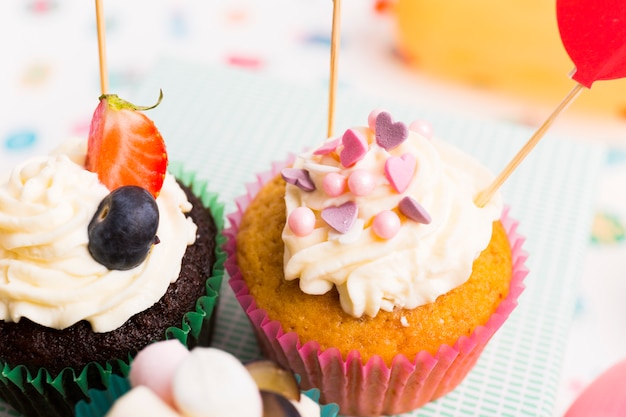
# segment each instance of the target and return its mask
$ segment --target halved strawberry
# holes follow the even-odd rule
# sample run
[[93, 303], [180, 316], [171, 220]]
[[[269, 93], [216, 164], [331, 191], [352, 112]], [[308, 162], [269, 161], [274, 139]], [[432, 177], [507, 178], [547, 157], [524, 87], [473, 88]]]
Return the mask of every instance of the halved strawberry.
[[114, 94], [102, 95], [92, 118], [88, 140], [88, 148], [85, 166], [87, 170], [97, 173], [100, 181], [111, 191], [126, 185], [135, 185], [145, 188], [156, 198], [161, 190], [165, 175], [168, 161], [164, 140], [153, 122], [140, 111], [146, 110], [156, 107], [162, 99], [162, 92], [158, 102], [154, 106], [146, 107], [136, 106], [120, 98]]

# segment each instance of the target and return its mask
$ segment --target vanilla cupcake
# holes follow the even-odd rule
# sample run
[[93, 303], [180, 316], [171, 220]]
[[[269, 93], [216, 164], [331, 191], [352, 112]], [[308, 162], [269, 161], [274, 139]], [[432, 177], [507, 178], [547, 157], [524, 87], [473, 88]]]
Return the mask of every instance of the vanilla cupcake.
[[362, 416], [408, 412], [450, 391], [460, 382], [475, 363], [485, 344], [513, 309], [525, 275], [522, 240], [515, 232], [515, 223], [505, 212], [498, 194], [482, 208], [473, 204], [477, 194], [489, 184], [493, 176], [470, 156], [431, 136], [431, 130], [423, 123], [412, 124], [410, 129], [384, 112], [372, 112], [367, 126], [347, 130], [341, 137], [329, 139], [318, 148], [300, 155], [283, 169], [259, 176], [262, 187], [230, 217], [227, 268], [231, 276], [230, 283], [253, 326], [265, 354], [302, 376], [302, 386], [320, 388], [322, 401], [339, 403], [341, 414]]

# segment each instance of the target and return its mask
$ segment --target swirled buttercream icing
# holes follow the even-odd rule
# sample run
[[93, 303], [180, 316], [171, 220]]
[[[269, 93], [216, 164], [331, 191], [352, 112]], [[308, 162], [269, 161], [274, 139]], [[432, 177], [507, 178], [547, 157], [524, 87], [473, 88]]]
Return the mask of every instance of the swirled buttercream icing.
[[24, 317], [49, 328], [64, 329], [81, 320], [88, 320], [96, 333], [117, 329], [133, 315], [150, 307], [164, 295], [170, 283], [177, 279], [186, 247], [195, 241], [196, 225], [183, 214], [192, 208], [183, 191], [169, 173], [157, 201], [160, 217], [157, 233], [161, 242], [153, 246], [146, 260], [138, 266], [127, 271], [109, 270], [92, 258], [87, 249], [88, 240], [87, 227], [100, 202], [110, 191], [98, 181], [97, 174], [84, 170], [85, 140], [65, 144], [50, 155], [32, 158], [17, 166], [0, 185], [0, 319], [9, 322], [17, 322]]
[[429, 138], [399, 122], [393, 123], [387, 112], [375, 112], [370, 117], [369, 127], [349, 128], [341, 137], [328, 139], [320, 148], [298, 155], [292, 167], [281, 172], [287, 183], [285, 196], [287, 220], [282, 236], [285, 244], [284, 263], [285, 279], [298, 280], [303, 293], [324, 294], [336, 286], [342, 308], [353, 317], [376, 316], [380, 310], [391, 311], [395, 308], [411, 309], [435, 301], [437, 297], [464, 283], [471, 274], [474, 260], [490, 242], [493, 221], [500, 218], [502, 207], [501, 197], [498, 193], [482, 208], [473, 204], [477, 194], [489, 185], [493, 176], [486, 168], [464, 152], [436, 138]]

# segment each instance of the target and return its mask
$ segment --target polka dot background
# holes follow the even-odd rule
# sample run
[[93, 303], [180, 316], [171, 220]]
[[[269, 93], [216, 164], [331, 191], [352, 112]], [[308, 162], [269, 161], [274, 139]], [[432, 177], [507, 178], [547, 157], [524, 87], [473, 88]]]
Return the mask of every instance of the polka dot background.
[[[213, 66], [240, 69], [279, 78], [311, 87], [324, 88], [328, 85], [331, 8], [330, 0], [132, 0], [104, 0], [106, 28], [109, 90], [132, 101], [137, 88], [162, 57], [194, 61]], [[74, 0], [24, 0], [0, 2], [0, 57], [0, 173], [5, 173], [13, 166], [29, 156], [50, 151], [64, 138], [75, 135], [85, 137], [100, 93], [94, 1]], [[606, 368], [626, 356], [626, 304], [622, 301], [626, 292], [626, 192], [626, 150], [620, 143], [626, 132], [622, 123], [607, 123], [581, 126], [565, 117], [565, 122], [554, 127], [561, 133], [582, 136], [591, 131], [604, 138], [609, 150], [595, 204], [596, 211], [587, 251], [561, 377], [556, 414], [560, 415], [588, 383]], [[507, 120], [520, 124], [536, 124], [538, 115], [528, 109], [495, 100], [461, 88], [453, 89], [408, 70], [396, 52], [393, 40], [393, 21], [390, 15], [392, 1], [344, 0], [338, 91], [351, 91], [406, 102], [419, 95], [431, 99], [433, 107], [453, 112]], [[590, 354], [598, 361], [584, 361]]]

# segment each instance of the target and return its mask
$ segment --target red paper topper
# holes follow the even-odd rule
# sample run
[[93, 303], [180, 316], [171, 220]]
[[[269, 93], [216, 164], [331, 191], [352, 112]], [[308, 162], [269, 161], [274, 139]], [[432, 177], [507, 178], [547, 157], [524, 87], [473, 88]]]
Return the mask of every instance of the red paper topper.
[[593, 82], [599, 80], [608, 80], [626, 77], [626, 0], [557, 0], [557, 18], [561, 39], [566, 50], [576, 67], [573, 79], [589, 89]]

